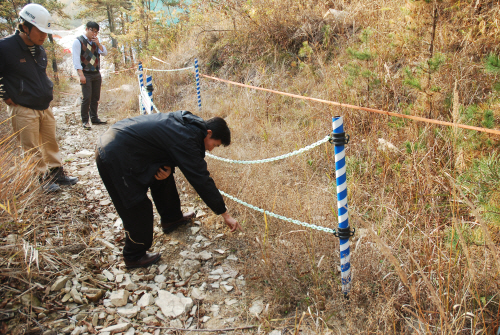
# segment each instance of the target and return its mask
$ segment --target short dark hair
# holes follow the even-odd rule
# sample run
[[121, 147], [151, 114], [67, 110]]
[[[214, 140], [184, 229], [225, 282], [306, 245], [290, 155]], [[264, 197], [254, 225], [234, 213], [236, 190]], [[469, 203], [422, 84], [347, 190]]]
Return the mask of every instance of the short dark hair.
[[212, 131], [211, 139], [212, 138], [216, 140], [221, 140], [221, 144], [224, 146], [230, 145], [231, 141], [231, 135], [230, 130], [226, 122], [223, 118], [219, 117], [215, 117], [206, 121], [207, 130], [208, 129]]
[[30, 33], [32, 29], [34, 26], [34, 25], [27, 21], [23, 19], [23, 22], [18, 25], [18, 28], [20, 32], [24, 32], [23, 25], [27, 27], [28, 28], [28, 32]]
[[89, 21], [88, 23], [87, 21], [86, 28], [97, 29], [99, 32], [100, 27], [99, 29], [99, 24], [93, 21]]

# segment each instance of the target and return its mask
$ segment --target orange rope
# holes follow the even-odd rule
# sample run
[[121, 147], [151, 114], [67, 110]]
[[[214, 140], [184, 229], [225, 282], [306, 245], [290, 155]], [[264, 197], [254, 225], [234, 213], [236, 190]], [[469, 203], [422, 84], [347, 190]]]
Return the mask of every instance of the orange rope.
[[309, 97], [272, 90], [239, 83], [210, 76], [202, 74], [200, 76], [214, 80], [231, 84], [242, 87], [250, 88], [292, 97], [306, 100], [319, 102], [332, 105], [371, 112], [375, 113], [418, 121], [442, 125], [472, 130], [499, 135], [500, 135], [500, 131], [498, 130], [478, 127], [431, 119], [415, 116], [407, 115], [370, 108], [363, 107], [347, 104]]

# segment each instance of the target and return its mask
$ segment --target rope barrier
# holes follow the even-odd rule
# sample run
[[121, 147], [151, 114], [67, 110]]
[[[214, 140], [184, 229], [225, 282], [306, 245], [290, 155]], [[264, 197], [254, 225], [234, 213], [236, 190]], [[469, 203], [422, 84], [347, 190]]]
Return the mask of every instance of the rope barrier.
[[230, 199], [245, 206], [254, 210], [279, 219], [305, 227], [313, 229], [324, 232], [335, 234], [337, 232], [333, 229], [306, 223], [298, 220], [288, 218], [284, 216], [276, 214], [260, 208], [252, 205], [245, 202], [220, 190], [219, 191], [220, 193]]
[[245, 164], [254, 164], [270, 162], [279, 160], [300, 154], [304, 152], [312, 149], [322, 144], [328, 142], [331, 138], [330, 134], [317, 142], [295, 151], [282, 155], [271, 158], [269, 158], [258, 160], [235, 160], [224, 158], [219, 157], [214, 155], [207, 152], [206, 155], [207, 156], [214, 159], [230, 163]]
[[146, 70], [156, 72], [171, 72], [182, 71], [195, 68], [193, 67], [195, 66], [192, 66], [183, 68], [175, 69], [156, 69], [144, 68], [144, 70]]
[[210, 79], [231, 84], [242, 87], [250, 88], [296, 98], [328, 104], [336, 106], [360, 110], [391, 116], [429, 123], [448, 126], [455, 127], [498, 135], [500, 135], [500, 130], [491, 129], [472, 126], [437, 120], [391, 112], [375, 109], [347, 104], [321, 99], [308, 97], [269, 89], [252, 86], [210, 76], [202, 74], [200, 76]]

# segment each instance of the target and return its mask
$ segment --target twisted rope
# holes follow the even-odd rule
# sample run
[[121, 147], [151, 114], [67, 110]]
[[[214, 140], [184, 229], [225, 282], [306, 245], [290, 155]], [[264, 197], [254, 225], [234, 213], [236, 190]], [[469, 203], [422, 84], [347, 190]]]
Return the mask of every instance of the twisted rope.
[[206, 155], [207, 156], [214, 159], [230, 163], [245, 164], [254, 164], [270, 162], [279, 160], [300, 154], [304, 152], [312, 149], [330, 140], [331, 136], [327, 135], [326, 137], [322, 139], [317, 142], [295, 151], [282, 155], [271, 158], [269, 158], [258, 160], [235, 160], [224, 158], [219, 157], [211, 154], [207, 152]]
[[228, 198], [249, 208], [254, 210], [279, 219], [305, 227], [313, 229], [324, 232], [335, 234], [336, 231], [333, 229], [306, 223], [298, 220], [288, 218], [284, 216], [276, 214], [260, 208], [252, 205], [245, 202], [220, 190], [219, 191], [220, 193]]

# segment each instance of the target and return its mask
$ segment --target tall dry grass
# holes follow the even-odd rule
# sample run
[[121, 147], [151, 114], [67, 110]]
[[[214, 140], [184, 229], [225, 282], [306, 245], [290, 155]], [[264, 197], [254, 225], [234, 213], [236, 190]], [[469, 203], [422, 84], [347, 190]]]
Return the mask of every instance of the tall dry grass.
[[[491, 136], [353, 111], [227, 85], [202, 79], [202, 112], [197, 111], [194, 82], [192, 74], [159, 74], [155, 75], [155, 103], [164, 111], [188, 109], [206, 118], [218, 115], [226, 118], [232, 129], [233, 145], [213, 152], [219, 156], [246, 160], [270, 157], [289, 152], [319, 140], [331, 131], [331, 116], [344, 115], [346, 132], [352, 137], [346, 152], [351, 225], [359, 231], [352, 241], [353, 286], [348, 302], [341, 295], [338, 242], [335, 237], [265, 216], [227, 200], [230, 210], [244, 226], [245, 235], [234, 238], [234, 245], [244, 256], [247, 281], [270, 302], [270, 314], [263, 324], [296, 330], [305, 324], [319, 334], [329, 329], [343, 333], [493, 333], [499, 326], [499, 306], [498, 221], [471, 186], [481, 182], [481, 175], [471, 173], [464, 177], [477, 161], [498, 150], [498, 139]], [[496, 21], [499, 5], [495, 2], [414, 2], [381, 0], [372, 2], [300, 2], [254, 1], [250, 4], [231, 1], [222, 2], [223, 7], [201, 7], [200, 16], [193, 15], [190, 27], [178, 49], [163, 57], [171, 68], [190, 64], [195, 56], [199, 57], [202, 72], [255, 85], [313, 97], [454, 121], [481, 125], [483, 110], [495, 106], [497, 97], [491, 86], [498, 79], [482, 70], [484, 58], [489, 52], [497, 52], [498, 32]], [[227, 164], [207, 159], [210, 171], [220, 189], [258, 207], [292, 218], [332, 228], [337, 226], [335, 176], [333, 146], [326, 144], [300, 156], [277, 162], [252, 166]], [[321, 17], [328, 7], [349, 12], [351, 21], [329, 36]], [[474, 119], [466, 119], [463, 112], [470, 106], [479, 106]], [[396, 150], [386, 149], [378, 143], [380, 137], [396, 145]], [[499, 184], [494, 182], [487, 199], [494, 199]]]

